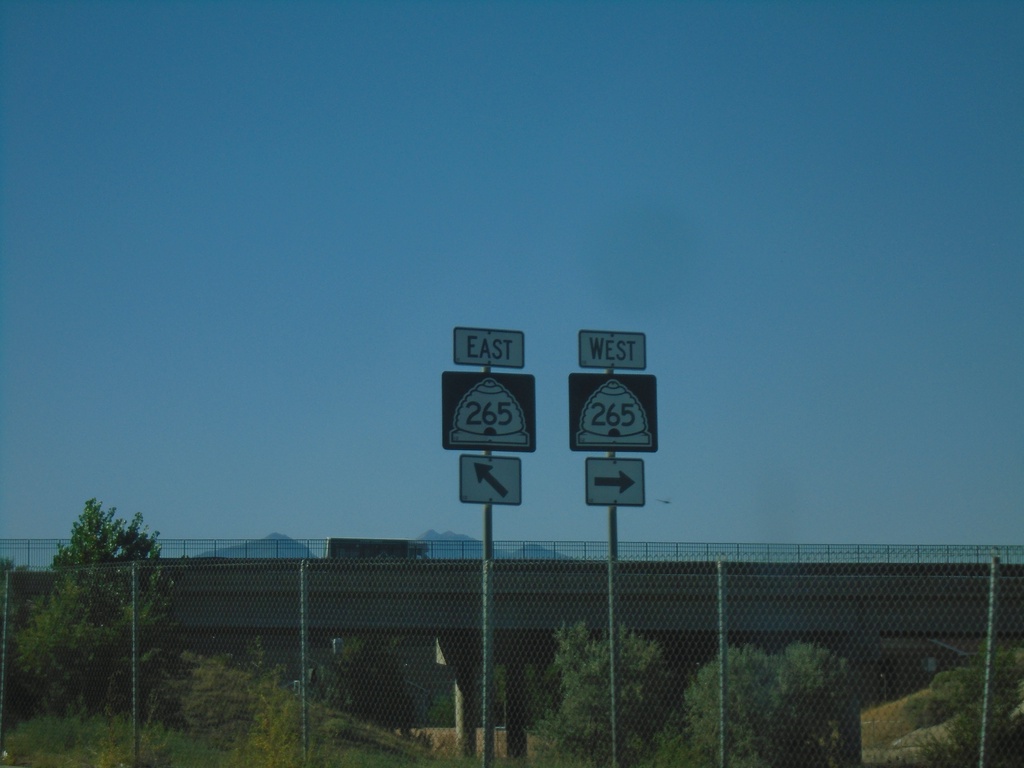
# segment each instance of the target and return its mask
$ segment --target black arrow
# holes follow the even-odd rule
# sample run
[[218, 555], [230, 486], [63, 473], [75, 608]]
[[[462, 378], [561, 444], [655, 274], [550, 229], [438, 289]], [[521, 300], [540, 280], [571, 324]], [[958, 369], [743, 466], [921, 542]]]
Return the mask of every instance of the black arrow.
[[503, 486], [493, 475], [491, 465], [484, 463], [474, 463], [478, 483], [479, 481], [487, 482], [503, 499], [508, 493], [508, 489]]
[[624, 472], [620, 470], [617, 477], [594, 477], [594, 484], [597, 486], [618, 486], [620, 494], [635, 484], [635, 481]]

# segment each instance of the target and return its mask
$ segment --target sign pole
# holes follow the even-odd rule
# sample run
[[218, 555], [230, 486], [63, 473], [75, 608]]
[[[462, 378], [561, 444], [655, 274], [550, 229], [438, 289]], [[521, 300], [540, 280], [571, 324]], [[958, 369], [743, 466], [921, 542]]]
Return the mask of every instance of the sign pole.
[[[480, 373], [442, 372], [442, 447], [448, 450], [480, 450], [481, 456], [464, 455], [459, 457], [460, 500], [466, 503], [483, 503], [483, 537], [481, 559], [480, 727], [483, 733], [482, 759], [484, 768], [490, 768], [494, 758], [494, 729], [491, 716], [494, 682], [493, 550], [492, 511], [494, 504], [517, 505], [521, 503], [521, 464], [519, 458], [493, 457], [491, 451], [531, 452], [536, 449], [534, 376], [521, 374], [491, 374], [491, 368], [523, 368], [525, 363], [524, 334], [520, 331], [456, 326], [453, 333], [453, 360], [456, 365], [480, 365]], [[466, 753], [476, 753], [476, 723], [472, 722], [472, 747], [463, 742]]]
[[617, 462], [616, 451], [657, 452], [656, 378], [650, 375], [616, 375], [615, 369], [646, 369], [646, 336], [641, 333], [610, 331], [582, 330], [578, 334], [580, 368], [604, 368], [603, 374], [569, 374], [569, 409], [570, 449], [576, 451], [607, 451], [607, 459], [586, 459], [586, 501], [596, 507], [607, 502], [608, 522], [608, 625], [611, 753], [609, 762], [613, 768], [618, 768], [620, 757], [618, 726], [620, 694], [617, 678], [620, 654], [616, 615], [616, 583], [618, 552], [617, 506], [644, 506], [644, 474], [642, 461], [636, 460]]
[[[491, 710], [493, 667], [493, 647], [492, 562], [493, 556], [492, 503], [484, 503], [483, 508], [482, 581], [482, 649], [481, 678], [481, 726], [483, 739], [482, 760], [483, 768], [492, 768], [494, 756], [493, 724], [491, 722]], [[481, 372], [490, 373], [490, 365], [484, 365]], [[491, 450], [484, 450], [483, 455], [488, 458], [491, 454]]]
[[483, 518], [484, 536], [482, 570], [483, 629], [482, 648], [482, 714], [483, 750], [482, 763], [485, 768], [489, 768], [493, 763], [494, 754], [493, 727], [491, 720], [491, 709], [493, 673], [493, 631], [492, 530], [492, 504], [483, 504]]
[[[617, 556], [617, 507], [611, 504], [608, 508], [608, 610], [610, 669], [609, 679], [610, 683], [611, 707], [610, 725], [611, 733], [612, 768], [618, 768], [618, 740], [617, 736], [618, 704], [617, 672], [618, 662], [618, 645], [616, 635], [615, 602], [616, 604], [615, 575]], [[609, 458], [614, 458], [614, 452], [609, 452]]]
[[[608, 612], [610, 668], [609, 676], [610, 694], [611, 768], [618, 768], [618, 690], [617, 685], [618, 645], [616, 635], [615, 601], [616, 596], [615, 583], [615, 572], [618, 555], [617, 550], [618, 537], [617, 526], [617, 506], [612, 504], [608, 506]], [[607, 458], [615, 459], [615, 451], [608, 451]], [[605, 373], [612, 374], [614, 369], [609, 368]]]

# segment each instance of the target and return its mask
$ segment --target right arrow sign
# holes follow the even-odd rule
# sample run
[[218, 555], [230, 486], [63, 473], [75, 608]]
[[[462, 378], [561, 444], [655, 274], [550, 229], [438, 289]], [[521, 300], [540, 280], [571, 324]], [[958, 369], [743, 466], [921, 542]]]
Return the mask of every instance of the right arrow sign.
[[586, 458], [586, 504], [598, 506], [643, 506], [645, 502], [644, 479], [644, 462], [640, 459], [596, 458]]

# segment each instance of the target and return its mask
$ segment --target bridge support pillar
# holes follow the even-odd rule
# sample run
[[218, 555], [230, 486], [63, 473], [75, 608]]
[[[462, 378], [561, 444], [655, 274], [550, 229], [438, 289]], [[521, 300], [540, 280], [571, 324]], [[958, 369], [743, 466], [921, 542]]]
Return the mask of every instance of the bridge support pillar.
[[476, 740], [477, 723], [480, 717], [479, 678], [475, 670], [461, 669], [456, 665], [456, 678], [454, 696], [456, 739], [459, 753], [465, 756], [473, 756], [476, 752]]
[[863, 665], [854, 664], [851, 668], [853, 682], [847, 701], [847, 707], [842, 719], [839, 723], [839, 742], [841, 755], [853, 764], [860, 765], [862, 757], [861, 749], [862, 743], [861, 720], [861, 698], [860, 691], [862, 678], [866, 675]]
[[476, 754], [477, 745], [476, 732], [482, 716], [480, 695], [481, 653], [479, 635], [471, 632], [465, 633], [456, 632], [437, 636], [439, 661], [452, 669], [455, 678], [454, 697], [456, 740], [459, 753], [465, 756], [472, 756]]
[[861, 708], [871, 684], [876, 673], [878, 662], [881, 655], [881, 639], [876, 627], [866, 626], [859, 630], [848, 634], [835, 650], [842, 656], [846, 658], [850, 675], [850, 683], [846, 709], [839, 723], [839, 743], [842, 757], [859, 766], [862, 756]]
[[522, 659], [517, 658], [509, 661], [506, 668], [506, 724], [507, 754], [508, 758], [522, 758], [527, 756], [527, 736], [525, 727], [526, 715], [526, 688], [525, 665]]

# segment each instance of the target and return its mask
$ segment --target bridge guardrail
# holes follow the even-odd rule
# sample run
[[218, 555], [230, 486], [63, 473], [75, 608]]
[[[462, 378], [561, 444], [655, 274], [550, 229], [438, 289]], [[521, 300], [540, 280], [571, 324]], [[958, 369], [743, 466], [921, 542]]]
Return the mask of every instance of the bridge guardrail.
[[[712, 562], [724, 558], [734, 562], [857, 563], [988, 563], [995, 552], [1005, 564], [1024, 564], [1024, 545], [902, 545], [880, 544], [778, 544], [679, 542], [618, 542], [618, 558], [625, 561]], [[162, 559], [176, 558], [311, 559], [323, 557], [327, 538], [306, 539], [269, 538], [265, 539], [160, 539]], [[607, 541], [494, 541], [495, 557], [504, 560], [560, 560], [605, 561], [608, 554]], [[34, 569], [48, 568], [60, 546], [69, 544], [67, 539], [0, 539], [0, 561], [10, 561], [15, 567]], [[414, 540], [427, 559], [481, 559], [482, 542], [462, 539]]]

